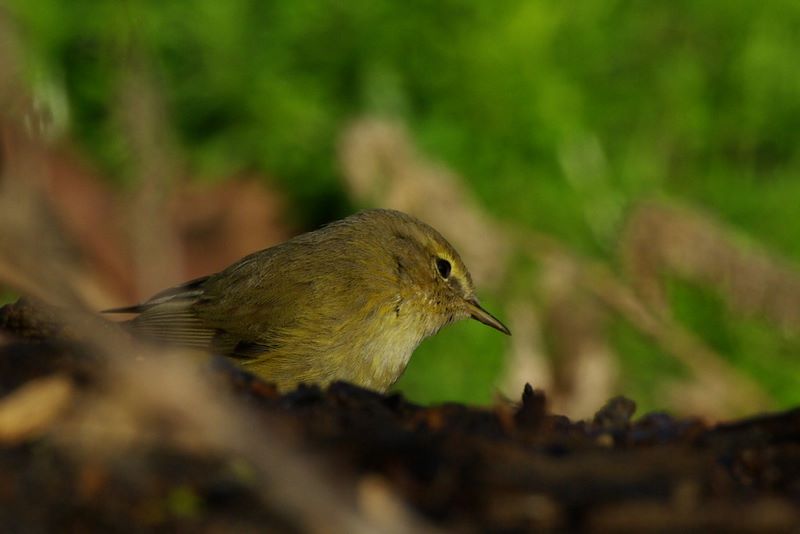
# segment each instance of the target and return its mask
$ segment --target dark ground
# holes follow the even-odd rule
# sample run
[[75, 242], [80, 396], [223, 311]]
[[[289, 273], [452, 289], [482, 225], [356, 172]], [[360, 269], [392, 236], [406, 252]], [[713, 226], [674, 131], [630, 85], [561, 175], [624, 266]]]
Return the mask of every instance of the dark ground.
[[[610, 400], [591, 421], [574, 421], [548, 412], [544, 394], [526, 386], [519, 403], [476, 408], [452, 403], [422, 408], [397, 395], [382, 395], [340, 382], [325, 390], [306, 386], [284, 395], [248, 374], [217, 361], [208, 376], [233, 394], [234, 403], [250, 409], [252, 430], [279, 437], [296, 454], [292, 460], [319, 467], [321, 483], [332, 483], [337, 498], [356, 515], [398, 532], [418, 529], [502, 532], [608, 530], [679, 530], [798, 531], [800, 522], [800, 408], [719, 425], [654, 412], [634, 419], [635, 403], [622, 397]], [[170, 430], [177, 421], [138, 419], [124, 449], [109, 443], [102, 454], [76, 454], [75, 447], [76, 421], [117, 393], [108, 380], [107, 362], [66, 328], [39, 328], [22, 305], [0, 308], [0, 325], [5, 333], [0, 351], [0, 516], [3, 531], [136, 531], [145, 528], [185, 531], [340, 531], [342, 524], [310, 521], [307, 516], [315, 513], [312, 486], [305, 506], [287, 507], [279, 489], [300, 481], [251, 466], [257, 463], [245, 448], [196, 447]], [[54, 377], [64, 378], [73, 392], [65, 406], [32, 430], [17, 422], [20, 388]], [[378, 513], [390, 519], [368, 519]]]

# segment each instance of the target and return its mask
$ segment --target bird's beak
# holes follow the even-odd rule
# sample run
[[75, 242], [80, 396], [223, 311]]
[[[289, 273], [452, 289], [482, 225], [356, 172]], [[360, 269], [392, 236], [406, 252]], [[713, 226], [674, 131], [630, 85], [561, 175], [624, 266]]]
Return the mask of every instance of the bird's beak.
[[481, 306], [476, 298], [465, 299], [466, 310], [467, 309], [472, 318], [501, 332], [507, 335], [511, 335], [510, 330], [499, 320]]

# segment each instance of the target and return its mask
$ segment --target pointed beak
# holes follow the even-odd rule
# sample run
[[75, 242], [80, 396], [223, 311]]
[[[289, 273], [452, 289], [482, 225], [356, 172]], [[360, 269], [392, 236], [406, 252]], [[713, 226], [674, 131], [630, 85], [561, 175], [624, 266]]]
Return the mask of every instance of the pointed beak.
[[511, 335], [510, 330], [499, 320], [481, 306], [476, 298], [473, 298], [465, 300], [466, 308], [471, 316], [472, 318], [501, 332], [507, 335]]

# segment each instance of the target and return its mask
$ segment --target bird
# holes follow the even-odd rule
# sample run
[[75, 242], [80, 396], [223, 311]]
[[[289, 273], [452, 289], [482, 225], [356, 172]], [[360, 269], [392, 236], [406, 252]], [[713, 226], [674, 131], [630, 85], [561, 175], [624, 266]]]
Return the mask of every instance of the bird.
[[245, 369], [287, 392], [302, 383], [315, 383], [324, 387], [334, 381], [345, 381], [380, 392], [385, 392], [400, 378], [418, 344], [447, 325], [470, 317], [509, 336], [508, 327], [482, 307], [476, 296], [471, 275], [455, 248], [434, 228], [412, 216], [390, 209], [367, 209], [243, 258], [221, 271], [162, 291], [140, 304], [107, 310], [103, 312], [137, 314], [125, 323], [134, 333], [159, 342], [202, 350], [226, 356]]

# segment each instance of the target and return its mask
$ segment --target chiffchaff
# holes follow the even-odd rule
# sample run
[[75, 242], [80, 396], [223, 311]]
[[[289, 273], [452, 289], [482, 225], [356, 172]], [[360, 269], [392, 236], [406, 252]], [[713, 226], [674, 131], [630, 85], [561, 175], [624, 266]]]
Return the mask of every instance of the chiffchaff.
[[448, 324], [469, 316], [508, 335], [510, 330], [477, 303], [470, 274], [455, 249], [432, 227], [402, 212], [380, 209], [364, 211], [246, 257], [221, 272], [163, 291], [140, 305], [106, 311], [140, 314], [128, 323], [137, 332], [160, 341], [213, 351], [227, 356], [285, 391], [302, 382], [327, 384], [335, 380], [343, 380], [384, 392], [400, 377], [418, 343]]

